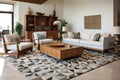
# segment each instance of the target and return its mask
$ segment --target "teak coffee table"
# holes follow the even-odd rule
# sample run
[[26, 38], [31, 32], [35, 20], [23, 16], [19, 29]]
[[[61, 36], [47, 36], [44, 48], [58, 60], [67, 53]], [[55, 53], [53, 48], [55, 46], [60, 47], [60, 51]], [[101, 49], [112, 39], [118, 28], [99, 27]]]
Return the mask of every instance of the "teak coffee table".
[[41, 44], [40, 47], [40, 51], [48, 55], [58, 59], [63, 59], [76, 56], [80, 56], [82, 54], [83, 50], [81, 46], [78, 46], [67, 44], [62, 43], [58, 42], [52, 42], [54, 43], [45, 44]]

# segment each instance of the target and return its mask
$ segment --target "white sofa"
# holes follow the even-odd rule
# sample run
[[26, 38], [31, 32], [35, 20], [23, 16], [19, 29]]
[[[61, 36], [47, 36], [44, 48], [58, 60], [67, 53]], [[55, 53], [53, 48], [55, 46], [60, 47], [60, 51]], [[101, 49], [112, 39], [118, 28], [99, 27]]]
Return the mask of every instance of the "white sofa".
[[76, 45], [82, 46], [83, 48], [94, 49], [92, 50], [102, 51], [103, 54], [105, 52], [103, 51], [110, 49], [114, 47], [113, 43], [114, 41], [114, 37], [113, 36], [109, 36], [105, 37], [105, 35], [102, 39], [101, 37], [101, 41], [99, 40], [100, 41], [95, 41], [90, 38], [93, 38], [93, 35], [96, 33], [80, 33], [80, 39], [74, 39], [70, 37], [64, 37], [63, 35], [63, 39], [62, 42], [65, 43]]

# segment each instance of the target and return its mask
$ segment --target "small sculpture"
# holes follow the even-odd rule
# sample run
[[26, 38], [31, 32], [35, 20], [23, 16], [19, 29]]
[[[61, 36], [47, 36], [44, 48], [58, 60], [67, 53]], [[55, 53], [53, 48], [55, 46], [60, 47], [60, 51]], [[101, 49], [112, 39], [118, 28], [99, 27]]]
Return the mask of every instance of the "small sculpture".
[[28, 14], [31, 15], [32, 15], [32, 12], [30, 7], [28, 7]]

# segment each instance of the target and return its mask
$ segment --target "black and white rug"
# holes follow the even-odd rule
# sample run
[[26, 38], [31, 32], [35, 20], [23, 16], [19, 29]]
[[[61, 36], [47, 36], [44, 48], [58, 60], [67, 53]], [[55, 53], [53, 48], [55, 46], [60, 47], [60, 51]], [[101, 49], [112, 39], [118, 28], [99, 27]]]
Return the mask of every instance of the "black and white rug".
[[117, 55], [113, 54], [107, 53], [103, 55], [101, 53], [85, 50], [84, 49], [84, 53], [91, 54], [95, 55], [93, 56], [92, 56], [88, 59], [86, 59], [79, 57], [70, 58], [65, 60], [59, 60], [54, 58], [38, 52], [32, 52], [31, 54], [27, 54], [23, 56], [22, 56], [18, 59], [13, 60], [12, 63], [22, 74], [28, 78], [28, 80], [68, 80], [77, 76], [83, 74], [87, 72], [95, 69], [106, 64], [110, 63], [119, 59], [120, 59]]

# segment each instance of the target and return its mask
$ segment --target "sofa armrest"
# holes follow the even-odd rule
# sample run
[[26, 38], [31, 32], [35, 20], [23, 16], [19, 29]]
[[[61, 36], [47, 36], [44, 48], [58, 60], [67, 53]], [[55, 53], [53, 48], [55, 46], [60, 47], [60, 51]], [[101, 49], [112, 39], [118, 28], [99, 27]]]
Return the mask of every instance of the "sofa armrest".
[[111, 36], [107, 37], [105, 37], [102, 42], [103, 42], [103, 47], [104, 51], [106, 49], [114, 48], [114, 45], [115, 37]]

